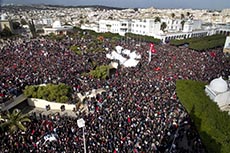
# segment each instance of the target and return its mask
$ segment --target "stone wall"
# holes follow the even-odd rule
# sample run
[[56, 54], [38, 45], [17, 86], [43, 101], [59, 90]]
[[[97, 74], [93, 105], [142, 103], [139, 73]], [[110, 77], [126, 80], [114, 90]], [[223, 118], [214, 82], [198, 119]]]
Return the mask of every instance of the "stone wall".
[[28, 98], [28, 105], [38, 108], [42, 108], [45, 109], [47, 105], [50, 105], [50, 109], [53, 110], [60, 110], [60, 108], [63, 104], [65, 106], [65, 110], [69, 110], [71, 111], [77, 106], [74, 104], [68, 104], [60, 103], [52, 102], [41, 99], [32, 98]]

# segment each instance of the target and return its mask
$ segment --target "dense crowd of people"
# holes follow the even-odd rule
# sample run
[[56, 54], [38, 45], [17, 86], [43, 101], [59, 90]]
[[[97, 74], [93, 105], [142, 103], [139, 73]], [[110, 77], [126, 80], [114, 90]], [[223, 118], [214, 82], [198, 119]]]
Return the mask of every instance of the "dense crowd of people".
[[[204, 153], [205, 149], [190, 119], [188, 114], [178, 99], [175, 90], [175, 81], [178, 79], [188, 79], [199, 80], [207, 82], [217, 77], [222, 76], [226, 78], [230, 75], [229, 67], [230, 63], [224, 55], [221, 49], [215, 49], [205, 52], [197, 52], [184, 47], [175, 47], [164, 44], [154, 46], [157, 52], [152, 55], [152, 61], [148, 64], [148, 57], [149, 43], [132, 40], [133, 41], [121, 40], [113, 44], [108, 39], [104, 39], [102, 43], [104, 50], [95, 53], [85, 52], [87, 45], [94, 40], [89, 36], [86, 38], [73, 38], [67, 37], [61, 41], [57, 41], [45, 39], [19, 40], [1, 42], [2, 47], [0, 57], [0, 91], [2, 103], [12, 97], [20, 94], [26, 85], [53, 83], [65, 83], [71, 86], [74, 93], [88, 91], [92, 89], [104, 88], [106, 91], [93, 98], [88, 98], [84, 100], [88, 105], [90, 112], [89, 114], [81, 113], [75, 118], [57, 115], [44, 116], [37, 114], [32, 114], [30, 117], [32, 121], [26, 124], [27, 132], [18, 131], [13, 134], [6, 132], [0, 133], [1, 138], [0, 143], [1, 152], [59, 152], [63, 153], [72, 152], [83, 152], [83, 145], [82, 128], [78, 128], [77, 123], [77, 119], [82, 118], [86, 121], [85, 131], [87, 148], [87, 152], [110, 152], [114, 153], [123, 152], [132, 152], [136, 153], [145, 152], [189, 152]], [[99, 65], [108, 64], [112, 61], [106, 58], [106, 52], [113, 50], [115, 45], [119, 45], [132, 51], [136, 50], [142, 57], [137, 67], [127, 68], [123, 67], [119, 68], [111, 78], [105, 79], [98, 79], [80, 75], [84, 72], [89, 72], [94, 66], [91, 61], [95, 61]], [[82, 52], [82, 55], [78, 55], [68, 49], [73, 45], [77, 45]], [[44, 136], [53, 133], [57, 140], [43, 142]], [[72, 103], [75, 99], [73, 94]]]

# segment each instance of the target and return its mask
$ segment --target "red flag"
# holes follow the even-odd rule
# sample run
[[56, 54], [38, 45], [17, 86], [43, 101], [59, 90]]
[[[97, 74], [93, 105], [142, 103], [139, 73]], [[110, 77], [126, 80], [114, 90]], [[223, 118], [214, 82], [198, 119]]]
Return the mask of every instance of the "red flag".
[[158, 67], [153, 70], [157, 71], [160, 71], [161, 69], [162, 68]]
[[128, 117], [128, 123], [132, 122], [131, 121], [130, 117]]
[[156, 53], [156, 50], [154, 48], [150, 51], [153, 53]]
[[152, 43], [150, 43], [150, 47], [154, 47], [154, 44]]
[[156, 53], [156, 51], [153, 43], [150, 43], [150, 50], [152, 53]]
[[152, 43], [150, 43], [150, 50], [154, 49], [154, 44]]
[[210, 56], [212, 57], [216, 57], [216, 53], [214, 52], [210, 52]]

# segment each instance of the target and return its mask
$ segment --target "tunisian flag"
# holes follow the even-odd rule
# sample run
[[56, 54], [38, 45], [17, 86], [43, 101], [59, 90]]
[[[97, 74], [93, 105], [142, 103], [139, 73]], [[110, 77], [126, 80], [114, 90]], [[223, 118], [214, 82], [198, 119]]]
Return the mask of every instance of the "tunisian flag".
[[158, 71], [162, 70], [161, 69], [160, 67], [157, 67], [153, 70]]
[[216, 53], [214, 52], [210, 52], [210, 56], [212, 57], [216, 57]]
[[149, 56], [148, 62], [150, 63], [151, 61], [151, 55], [152, 53], [156, 53], [156, 51], [154, 47], [154, 44], [152, 43], [150, 43]]
[[152, 53], [156, 53], [156, 51], [153, 43], [150, 43], [150, 50]]

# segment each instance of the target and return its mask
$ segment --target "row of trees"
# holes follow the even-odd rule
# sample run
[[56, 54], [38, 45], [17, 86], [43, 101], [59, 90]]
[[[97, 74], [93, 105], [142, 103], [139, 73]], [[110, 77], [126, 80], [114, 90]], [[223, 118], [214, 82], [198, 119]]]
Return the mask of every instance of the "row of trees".
[[83, 30], [79, 28], [76, 27], [74, 28], [75, 32], [73, 32], [79, 36], [83, 37], [87, 37], [87, 35], [89, 35], [94, 38], [98, 41], [100, 42], [104, 40], [102, 39], [111, 39], [109, 40], [114, 41], [124, 39], [130, 38], [133, 39], [139, 39], [151, 42], [159, 43], [160, 41], [160, 40], [150, 36], [138, 35], [139, 34], [126, 33], [125, 36], [122, 36], [117, 33], [106, 32], [104, 33], [98, 33], [94, 31], [90, 30]]
[[146, 42], [154, 42], [155, 44], [159, 44], [160, 43], [160, 39], [157, 39], [153, 37], [144, 35], [140, 35], [131, 33], [127, 33], [126, 32], [125, 37], [130, 38], [136, 40], [141, 39], [139, 40], [144, 40]]
[[205, 84], [206, 83], [196, 81], [188, 80], [178, 80], [176, 83], [176, 91], [177, 95], [185, 108], [189, 112], [192, 119], [195, 123], [196, 127], [198, 130], [201, 137], [202, 141], [206, 147], [207, 151], [211, 153], [229, 153], [230, 147], [230, 117], [227, 112], [221, 112], [217, 104], [210, 100], [208, 96], [207, 97], [204, 90]]
[[71, 88], [68, 86], [64, 84], [60, 84], [56, 85], [52, 84], [48, 84], [45, 86], [36, 86], [38, 85], [27, 86], [25, 87], [24, 94], [29, 98], [35, 98], [44, 99], [49, 101], [53, 101], [63, 103], [68, 102], [69, 98], [71, 95]]
[[189, 48], [194, 50], [201, 51], [218, 47], [223, 47], [225, 42], [226, 36], [220, 35], [211, 35], [213, 36], [208, 36], [200, 38], [190, 38], [181, 40], [177, 40], [175, 39], [170, 41], [170, 44], [176, 46], [181, 46], [187, 44], [189, 45]]

